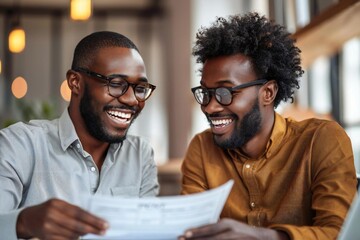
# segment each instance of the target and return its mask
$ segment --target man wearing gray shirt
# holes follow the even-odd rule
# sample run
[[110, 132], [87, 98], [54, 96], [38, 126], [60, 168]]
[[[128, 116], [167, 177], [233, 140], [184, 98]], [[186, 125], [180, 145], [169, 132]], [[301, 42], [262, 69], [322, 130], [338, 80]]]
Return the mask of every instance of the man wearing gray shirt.
[[82, 206], [82, 197], [101, 194], [117, 196], [138, 197], [156, 196], [158, 192], [157, 172], [153, 157], [153, 150], [145, 140], [135, 136], [126, 135], [131, 124], [140, 113], [155, 87], [148, 82], [144, 62], [137, 48], [131, 40], [121, 34], [103, 31], [91, 34], [82, 39], [75, 48], [72, 67], [67, 73], [68, 86], [71, 90], [71, 99], [68, 107], [59, 118], [51, 121], [45, 120], [35, 120], [28, 123], [18, 123], [0, 131], [0, 239], [34, 238], [51, 239], [75, 239], [87, 233], [103, 235], [108, 227], [108, 223], [84, 210]]

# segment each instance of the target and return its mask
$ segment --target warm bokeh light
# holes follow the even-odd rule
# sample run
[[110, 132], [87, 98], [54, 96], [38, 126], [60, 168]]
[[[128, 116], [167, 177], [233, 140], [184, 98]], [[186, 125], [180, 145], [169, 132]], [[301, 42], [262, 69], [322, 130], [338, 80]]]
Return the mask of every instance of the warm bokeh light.
[[20, 77], [15, 78], [13, 82], [12, 81], [11, 89], [14, 96], [19, 99], [24, 97], [26, 95], [27, 91], [27, 84], [26, 80], [22, 77], [18, 76]]
[[70, 13], [71, 19], [76, 20], [88, 20], [91, 15], [92, 9], [91, 0], [71, 0], [70, 7]]
[[10, 32], [9, 37], [9, 50], [14, 53], [18, 53], [23, 51], [25, 47], [26, 38], [25, 37], [25, 32], [23, 29], [19, 28], [15, 28]]
[[64, 80], [62, 84], [61, 83], [60, 91], [61, 95], [64, 100], [69, 102], [70, 101], [71, 91], [68, 86], [67, 81], [68, 80]]
[[0, 75], [2, 71], [2, 61], [0, 59]]

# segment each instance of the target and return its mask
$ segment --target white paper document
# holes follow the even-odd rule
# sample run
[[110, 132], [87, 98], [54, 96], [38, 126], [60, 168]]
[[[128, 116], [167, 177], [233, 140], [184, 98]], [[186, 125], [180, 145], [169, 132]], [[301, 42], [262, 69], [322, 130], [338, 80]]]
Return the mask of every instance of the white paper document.
[[106, 196], [94, 196], [88, 199], [88, 211], [108, 221], [110, 226], [105, 236], [100, 236], [88, 234], [81, 239], [114, 239], [118, 240], [127, 239], [125, 240], [134, 239], [138, 240], [145, 239], [174, 239], [183, 234], [186, 229], [217, 222], [217, 221], [232, 187], [234, 181], [231, 180], [221, 186], [204, 192], [189, 195], [145, 198], [118, 198]]

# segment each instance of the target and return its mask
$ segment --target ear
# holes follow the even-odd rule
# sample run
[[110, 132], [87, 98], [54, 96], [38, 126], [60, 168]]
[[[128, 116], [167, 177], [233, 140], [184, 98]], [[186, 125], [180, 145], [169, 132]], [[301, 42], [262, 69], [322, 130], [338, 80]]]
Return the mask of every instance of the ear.
[[262, 86], [262, 88], [261, 101], [264, 106], [268, 105], [273, 104], [274, 101], [278, 91], [278, 86], [276, 81], [274, 80], [270, 80]]
[[67, 80], [68, 86], [73, 94], [74, 94], [78, 95], [80, 91], [80, 77], [79, 73], [72, 70], [68, 70], [66, 76], [67, 76]]

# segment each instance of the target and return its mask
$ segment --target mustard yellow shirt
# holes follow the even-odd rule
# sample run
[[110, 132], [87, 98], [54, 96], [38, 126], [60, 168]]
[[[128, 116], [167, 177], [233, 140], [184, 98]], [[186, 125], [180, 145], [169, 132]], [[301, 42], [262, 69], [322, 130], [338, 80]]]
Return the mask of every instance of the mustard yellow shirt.
[[239, 150], [231, 150], [225, 151], [215, 145], [211, 131], [207, 130], [195, 136], [192, 140], [187, 151], [182, 167], [182, 194], [200, 192], [217, 187], [231, 179], [235, 181], [231, 192], [223, 210], [221, 216], [238, 220], [253, 226], [267, 227], [287, 232], [291, 239], [309, 239], [313, 240], [336, 239], [355, 193], [357, 182], [351, 143], [344, 130], [334, 121], [311, 119], [299, 122], [286, 118], [276, 114], [274, 127], [265, 152], [259, 159], [252, 159], [244, 155]]

